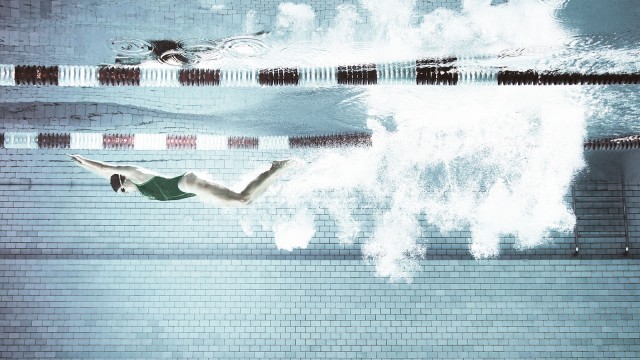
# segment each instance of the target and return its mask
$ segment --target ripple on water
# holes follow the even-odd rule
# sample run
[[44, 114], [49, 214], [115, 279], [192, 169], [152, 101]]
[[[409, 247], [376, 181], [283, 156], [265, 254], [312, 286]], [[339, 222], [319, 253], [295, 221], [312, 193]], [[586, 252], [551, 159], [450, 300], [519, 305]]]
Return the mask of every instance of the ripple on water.
[[109, 49], [115, 53], [117, 57], [143, 57], [147, 56], [153, 52], [154, 46], [149, 42], [144, 40], [131, 38], [122, 37], [111, 39], [108, 43]]
[[224, 59], [238, 59], [260, 57], [272, 49], [270, 45], [254, 36], [238, 36], [218, 40], [200, 39], [165, 40], [146, 40], [130, 38], [113, 38], [108, 43], [109, 49], [116, 54], [116, 58], [118, 62], [130, 64], [139, 64], [146, 60], [154, 60], [166, 65], [177, 66], [196, 66], [206, 62]]

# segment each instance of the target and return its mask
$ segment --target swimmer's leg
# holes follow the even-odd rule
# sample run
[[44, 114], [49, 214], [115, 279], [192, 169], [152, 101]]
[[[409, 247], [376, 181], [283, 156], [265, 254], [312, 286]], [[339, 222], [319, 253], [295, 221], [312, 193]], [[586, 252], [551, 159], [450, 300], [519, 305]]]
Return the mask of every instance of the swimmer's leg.
[[185, 174], [178, 184], [179, 188], [184, 192], [193, 193], [206, 202], [213, 202], [225, 206], [234, 206], [249, 204], [266, 191], [269, 185], [271, 185], [279, 173], [287, 167], [291, 162], [291, 160], [286, 160], [282, 161], [274, 161], [270, 169], [262, 173], [249, 183], [242, 192], [238, 193], [231, 190], [219, 184], [217, 184], [192, 172]]
[[242, 205], [247, 203], [247, 199], [240, 194], [233, 191], [204, 177], [192, 172], [187, 172], [182, 178], [178, 184], [179, 189], [187, 193], [193, 193], [204, 202], [213, 203], [223, 206], [235, 206]]
[[249, 183], [240, 194], [242, 197], [247, 199], [247, 203], [250, 203], [256, 199], [265, 192], [268, 187], [274, 182], [278, 174], [279, 174], [287, 167], [294, 162], [290, 159], [286, 160], [280, 161], [273, 161], [270, 169], [262, 173]]

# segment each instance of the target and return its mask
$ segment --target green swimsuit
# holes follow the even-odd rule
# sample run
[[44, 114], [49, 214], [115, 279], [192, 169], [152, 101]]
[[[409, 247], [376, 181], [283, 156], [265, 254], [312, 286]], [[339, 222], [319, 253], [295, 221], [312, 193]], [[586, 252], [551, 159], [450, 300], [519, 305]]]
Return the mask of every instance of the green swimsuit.
[[150, 199], [162, 201], [179, 200], [196, 196], [194, 193], [186, 193], [179, 189], [178, 184], [184, 174], [173, 178], [167, 178], [159, 176], [155, 176], [148, 181], [142, 184], [135, 184], [140, 193]]

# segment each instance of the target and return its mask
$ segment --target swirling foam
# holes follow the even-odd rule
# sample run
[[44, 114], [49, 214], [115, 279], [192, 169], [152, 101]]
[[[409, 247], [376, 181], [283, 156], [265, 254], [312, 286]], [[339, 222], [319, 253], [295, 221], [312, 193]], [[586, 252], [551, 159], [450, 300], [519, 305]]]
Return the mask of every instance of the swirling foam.
[[[414, 272], [420, 269], [419, 260], [428, 250], [428, 239], [422, 238], [421, 220], [436, 226], [443, 232], [455, 229], [469, 230], [471, 234], [469, 249], [476, 259], [498, 256], [501, 236], [514, 236], [518, 247], [524, 250], [541, 244], [551, 231], [571, 232], [576, 221], [571, 209], [564, 199], [573, 177], [584, 165], [581, 146], [585, 127], [585, 109], [574, 90], [564, 88], [434, 87], [403, 88], [378, 86], [369, 88], [352, 100], [365, 108], [370, 117], [369, 126], [373, 133], [373, 147], [365, 149], [327, 152], [293, 175], [290, 181], [280, 189], [278, 200], [286, 207], [303, 208], [324, 207], [335, 218], [341, 243], [349, 243], [361, 236], [358, 218], [344, 209], [355, 209], [357, 204], [368, 204], [375, 218], [372, 238], [364, 240], [362, 247], [364, 257], [375, 265], [377, 275], [410, 282]], [[357, 12], [355, 7], [346, 6], [339, 9], [335, 27], [325, 34], [335, 34], [344, 28], [348, 37], [358, 40], [365, 39], [375, 44], [376, 53], [369, 53], [368, 57], [401, 56], [416, 56], [416, 49], [428, 49], [444, 54], [463, 49], [470, 53], [499, 52], [508, 48], [544, 46], [564, 41], [568, 34], [554, 21], [553, 8], [542, 3], [517, 1], [498, 7], [489, 6], [489, 2], [465, 1], [462, 12], [438, 10], [416, 22], [413, 16], [414, 1], [363, 1], [363, 7], [371, 16], [371, 31], [363, 33], [344, 14]], [[344, 44], [324, 43], [327, 50], [343, 49]], [[361, 56], [342, 53], [340, 59]], [[535, 13], [535, 22], [528, 18]]]
[[[551, 231], [571, 232], [576, 221], [570, 206], [564, 200], [574, 175], [584, 165], [581, 146], [584, 133], [584, 116], [582, 107], [566, 89], [518, 88], [514, 89], [460, 88], [403, 88], [376, 87], [368, 90], [365, 99], [370, 112], [374, 146], [370, 148], [328, 152], [297, 172], [280, 190], [278, 201], [284, 202], [283, 206], [302, 208], [326, 207], [334, 217], [343, 243], [350, 243], [360, 235], [357, 217], [344, 209], [358, 209], [357, 203], [367, 204], [375, 218], [373, 236], [365, 241], [362, 248], [364, 256], [375, 265], [377, 274], [392, 279], [409, 281], [419, 266], [418, 260], [428, 249], [428, 239], [422, 239], [421, 219], [443, 231], [470, 229], [470, 251], [476, 259], [498, 256], [501, 236], [514, 235], [519, 248], [524, 250], [541, 244]], [[388, 116], [393, 116], [396, 130], [389, 131], [379, 123]]]

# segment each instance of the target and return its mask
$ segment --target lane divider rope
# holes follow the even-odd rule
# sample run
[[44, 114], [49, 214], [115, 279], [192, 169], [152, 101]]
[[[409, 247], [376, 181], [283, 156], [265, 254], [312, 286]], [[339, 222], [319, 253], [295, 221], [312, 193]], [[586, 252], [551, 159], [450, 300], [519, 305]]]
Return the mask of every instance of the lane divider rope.
[[[255, 137], [231, 136], [208, 134], [152, 134], [148, 133], [128, 134], [76, 133], [0, 132], [0, 148], [11, 149], [70, 149], [99, 150], [103, 149], [152, 150], [182, 150], [186, 149], [201, 150], [254, 149], [268, 150], [273, 149], [320, 148], [355, 147], [367, 147], [372, 145], [371, 134], [364, 133], [337, 134], [313, 136], [267, 136]], [[590, 151], [605, 150], [617, 150], [640, 149], [640, 134], [624, 137], [595, 139], [584, 141], [583, 148]]]
[[207, 134], [192, 134], [188, 135], [174, 134], [150, 134], [146, 133], [134, 134], [69, 133], [8, 132], [0, 133], [0, 148], [11, 149], [36, 149], [119, 150], [182, 150], [186, 149], [199, 150], [256, 149], [268, 150], [272, 149], [325, 148], [371, 146], [371, 135], [367, 133], [338, 134], [317, 136], [270, 136], [256, 137], [230, 136]]
[[633, 135], [631, 136], [615, 138], [606, 138], [589, 140], [584, 143], [584, 150], [617, 150], [640, 149], [640, 135]]
[[118, 86], [166, 87], [197, 86], [246, 87], [297, 86], [314, 87], [323, 86], [346, 85], [356, 86], [385, 84], [398, 85], [445, 85], [490, 84], [506, 86], [531, 85], [595, 85], [640, 84], [640, 72], [587, 74], [572, 72], [526, 70], [522, 71], [507, 70], [500, 68], [479, 68], [457, 64], [458, 58], [441, 58], [439, 59], [424, 59], [377, 64], [362, 64], [338, 66], [320, 66], [282, 67], [262, 69], [250, 69], [158, 68], [127, 66], [70, 66], [0, 65], [0, 86], [75, 86], [79, 87]]

